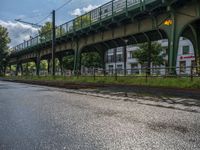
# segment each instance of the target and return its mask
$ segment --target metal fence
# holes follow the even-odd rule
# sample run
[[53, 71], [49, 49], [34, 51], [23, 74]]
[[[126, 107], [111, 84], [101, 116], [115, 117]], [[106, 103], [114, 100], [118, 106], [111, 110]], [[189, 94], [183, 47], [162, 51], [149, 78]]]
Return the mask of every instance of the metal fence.
[[[200, 79], [200, 66], [192, 66], [188, 67], [177, 67], [173, 68], [165, 67], [155, 67], [149, 68], [147, 67], [139, 68], [125, 69], [127, 70], [117, 68], [115, 69], [111, 69], [91, 68], [83, 69], [76, 71], [64, 69], [62, 73], [61, 74], [61, 69], [57, 69], [56, 72], [56, 76], [71, 77], [90, 77], [94, 79], [104, 77], [104, 78], [109, 77], [116, 79], [114, 80], [119, 80], [117, 79], [122, 77], [133, 78], [145, 78], [147, 82], [149, 80], [147, 79], [160, 78], [184, 78], [191, 79], [189, 80], [193, 81], [193, 79], [198, 78]], [[32, 70], [31, 72], [29, 69], [28, 74], [25, 72], [22, 73], [20, 70], [19, 75], [37, 76], [36, 75], [36, 70]], [[40, 72], [40, 76], [51, 76], [51, 71], [49, 72], [46, 70], [41, 70]], [[15, 75], [15, 72], [10, 72], [6, 74]]]
[[127, 70], [121, 69], [117, 69], [119, 68], [113, 69], [99, 69], [93, 68], [86, 70], [88, 71], [82, 70], [78, 71], [73, 74], [70, 75], [74, 76], [76, 74], [77, 76], [86, 77], [93, 77], [94, 79], [97, 77], [114, 77], [117, 81], [118, 77], [131, 77], [135, 78], [142, 77], [147, 79], [150, 78], [167, 78], [167, 77], [171, 78], [175, 77], [176, 78], [189, 78], [192, 80], [195, 78], [200, 78], [200, 66], [191, 66], [189, 67], [177, 67], [173, 68], [165, 67], [155, 67], [149, 68], [147, 67], [139, 68], [125, 69]]

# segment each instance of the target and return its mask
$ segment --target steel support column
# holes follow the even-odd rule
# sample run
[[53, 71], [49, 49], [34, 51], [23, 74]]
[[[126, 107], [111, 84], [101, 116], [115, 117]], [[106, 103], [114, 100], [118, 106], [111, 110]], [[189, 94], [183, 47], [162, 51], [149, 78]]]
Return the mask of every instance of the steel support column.
[[19, 70], [19, 63], [17, 63], [16, 66], [15, 76], [18, 76]]
[[79, 44], [77, 40], [76, 43], [75, 55], [74, 58], [75, 56], [74, 63], [74, 75], [79, 75], [80, 71], [79, 73], [80, 70], [81, 64], [81, 50], [79, 48]]
[[55, 10], [53, 10], [52, 15], [52, 76], [55, 76], [55, 57], [56, 43], [56, 33], [55, 29], [56, 31], [55, 22]]
[[28, 70], [29, 63], [27, 61], [26, 66], [26, 74], [28, 77], [29, 68]]
[[48, 67], [47, 65], [48, 69], [47, 67], [48, 71], [48, 75], [50, 75], [51, 71], [50, 67], [51, 69], [50, 63], [51, 65], [51, 59], [49, 59], [51, 58], [47, 59], [47, 63]]
[[173, 11], [171, 14], [171, 18], [173, 23], [170, 27], [170, 33], [168, 47], [169, 51], [168, 52], [168, 57], [169, 73], [172, 74], [176, 74], [176, 65], [177, 57], [179, 42], [180, 35], [177, 29], [176, 22], [176, 17]]
[[123, 53], [124, 69], [124, 76], [126, 76], [127, 72], [127, 44], [128, 40], [125, 40], [125, 43]]
[[10, 63], [9, 65], [10, 74], [11, 76], [12, 69], [12, 65]]
[[73, 74], [76, 75], [77, 75], [77, 62], [78, 52], [79, 54], [78, 49], [75, 50], [74, 61], [74, 68], [73, 66], [74, 70], [73, 68]]
[[74, 65], [74, 74], [76, 75], [80, 75], [81, 63], [81, 52], [78, 48], [75, 52], [75, 56]]
[[200, 67], [199, 69], [200, 63], [200, 30], [198, 26], [199, 25], [193, 25], [191, 24], [187, 26], [190, 28], [190, 32], [188, 33], [186, 30], [185, 36], [192, 42], [194, 49], [195, 56], [196, 62], [197, 67], [198, 65], [197, 71], [199, 75], [200, 73]]
[[151, 75], [151, 61], [152, 63], [151, 53], [152, 49], [151, 42], [149, 39], [148, 44], [148, 64], [147, 68], [148, 66], [147, 73], [149, 75]]
[[20, 68], [21, 74], [23, 77], [23, 67], [22, 63], [20, 63]]
[[115, 70], [115, 75], [117, 75], [117, 70], [116, 66], [117, 60], [117, 48], [114, 48], [114, 58]]
[[37, 56], [35, 63], [36, 65], [36, 75], [39, 76], [40, 74], [40, 63], [41, 59], [40, 61], [40, 56]]
[[61, 75], [63, 75], [63, 57], [61, 56], [59, 56], [58, 59], [59, 60], [59, 64], [61, 71]]

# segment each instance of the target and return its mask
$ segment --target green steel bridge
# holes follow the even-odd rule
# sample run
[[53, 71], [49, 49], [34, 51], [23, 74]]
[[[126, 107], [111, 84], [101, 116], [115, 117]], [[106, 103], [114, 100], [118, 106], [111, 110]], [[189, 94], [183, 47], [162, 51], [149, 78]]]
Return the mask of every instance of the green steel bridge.
[[[89, 12], [55, 28], [55, 30], [39, 35], [14, 47], [10, 55], [10, 65], [17, 64], [16, 71], [17, 73], [21, 64], [32, 61], [36, 62], [37, 73], [39, 76], [40, 66], [40, 61], [45, 59], [49, 62], [51, 58], [57, 57], [62, 65], [62, 58], [69, 52], [73, 53], [75, 58], [74, 69], [75, 71], [80, 69], [81, 63], [81, 52], [94, 51], [99, 52], [103, 60], [105, 52], [109, 49], [127, 45], [159, 40], [162, 39], [168, 39], [168, 67], [172, 68], [176, 66], [177, 53], [180, 35], [192, 41], [194, 47], [196, 60], [199, 65], [200, 61], [200, 0], [113, 0]], [[56, 42], [52, 45], [52, 39]], [[52, 47], [55, 48], [54, 52], [52, 52]], [[126, 61], [126, 56], [124, 56], [124, 61]], [[54, 33], [55, 35], [54, 39], [52, 38]]]

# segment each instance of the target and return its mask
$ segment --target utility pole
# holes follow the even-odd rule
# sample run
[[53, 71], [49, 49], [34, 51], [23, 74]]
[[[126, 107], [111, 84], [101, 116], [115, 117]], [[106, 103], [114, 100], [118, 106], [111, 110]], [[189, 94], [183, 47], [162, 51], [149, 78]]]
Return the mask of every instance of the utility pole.
[[55, 24], [55, 10], [53, 10], [52, 13], [52, 76], [55, 76], [55, 56], [56, 42], [55, 43], [56, 39]]

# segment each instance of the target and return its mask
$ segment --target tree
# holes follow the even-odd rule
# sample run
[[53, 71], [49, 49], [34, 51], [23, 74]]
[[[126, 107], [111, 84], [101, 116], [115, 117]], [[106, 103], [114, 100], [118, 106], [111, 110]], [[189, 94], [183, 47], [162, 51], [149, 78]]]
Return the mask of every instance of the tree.
[[51, 40], [51, 36], [52, 24], [51, 22], [46, 22], [44, 26], [39, 30], [40, 39], [39, 39], [41, 43], [46, 41], [50, 41]]
[[87, 67], [88, 68], [101, 68], [103, 63], [100, 55], [98, 54], [100, 53], [94, 52], [90, 52], [88, 53], [83, 53], [82, 56], [81, 61], [83, 66]]
[[86, 27], [90, 25], [91, 19], [90, 15], [88, 14], [81, 16], [76, 18], [74, 21], [74, 29], [76, 30], [81, 28], [82, 27]]
[[74, 68], [73, 69], [74, 65], [74, 55], [69, 55], [63, 58], [63, 66], [64, 68], [72, 71]]
[[40, 64], [40, 69], [43, 70], [47, 70], [48, 66], [48, 62], [46, 60], [42, 60]]
[[8, 35], [8, 32], [6, 28], [0, 25], [0, 74], [4, 74], [3, 73], [5, 74], [6, 68], [8, 61], [9, 48], [8, 45], [10, 42], [11, 41]]
[[149, 43], [145, 43], [140, 45], [138, 49], [133, 53], [133, 57], [136, 58], [141, 65], [145, 65], [149, 63], [148, 62], [150, 59], [152, 64], [157, 66], [164, 65], [164, 60], [165, 54], [163, 53], [163, 49], [160, 43], [156, 42], [152, 42], [151, 45], [150, 54], [149, 51]]
[[[50, 22], [46, 22], [44, 26], [41, 26], [43, 27], [39, 30], [40, 40], [41, 44], [43, 42], [50, 41], [52, 37], [52, 23]], [[65, 30], [63, 29], [64, 28], [58, 27], [56, 29], [56, 37], [58, 37], [62, 36], [65, 32]]]

